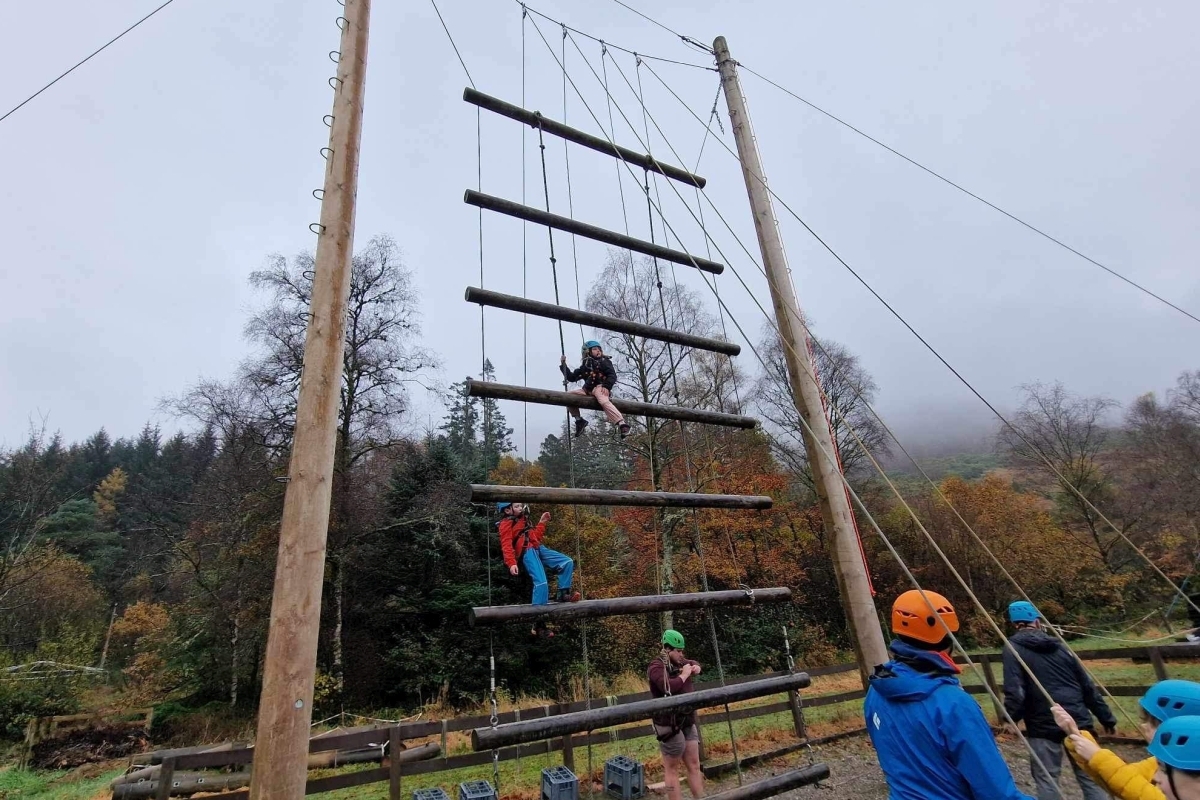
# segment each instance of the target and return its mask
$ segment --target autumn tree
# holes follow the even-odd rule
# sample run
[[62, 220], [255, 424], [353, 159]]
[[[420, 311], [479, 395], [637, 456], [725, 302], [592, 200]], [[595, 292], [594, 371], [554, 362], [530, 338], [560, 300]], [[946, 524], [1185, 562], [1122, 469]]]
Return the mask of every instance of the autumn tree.
[[[845, 474], [852, 479], [872, 472], [870, 460], [862, 446], [879, 460], [890, 454], [890, 440], [883, 426], [870, 409], [878, 390], [876, 383], [854, 354], [837, 342], [814, 339], [812, 353], [817, 375], [827, 408], [827, 415]], [[807, 435], [800, 422], [788, 376], [783, 343], [773, 328], [769, 328], [758, 348], [766, 366], [754, 386], [755, 405], [772, 435], [773, 452], [809, 498], [816, 497], [812, 472], [804, 442]]]
[[[1018, 464], [1039, 475], [1054, 488], [1052, 494], [1069, 533], [1084, 539], [1097, 557], [1112, 571], [1118, 571], [1136, 557], [1123, 542], [1138, 523], [1145, 508], [1144, 499], [1122, 493], [1108, 455], [1113, 443], [1113, 430], [1108, 418], [1115, 406], [1114, 401], [1098, 397], [1081, 397], [1071, 393], [1060, 383], [1049, 385], [1036, 383], [1023, 386], [1024, 400], [1008, 426], [1003, 427], [998, 436], [999, 446]], [[1108, 523], [1116, 524], [1116, 532]]]

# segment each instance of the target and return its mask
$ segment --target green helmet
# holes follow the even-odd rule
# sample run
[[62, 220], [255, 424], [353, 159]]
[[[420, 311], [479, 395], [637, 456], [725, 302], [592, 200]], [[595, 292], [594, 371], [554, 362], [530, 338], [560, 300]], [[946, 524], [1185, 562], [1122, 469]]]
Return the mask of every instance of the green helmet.
[[674, 649], [681, 650], [685, 648], [685, 639], [677, 630], [669, 629], [664, 632], [661, 640], [662, 644]]

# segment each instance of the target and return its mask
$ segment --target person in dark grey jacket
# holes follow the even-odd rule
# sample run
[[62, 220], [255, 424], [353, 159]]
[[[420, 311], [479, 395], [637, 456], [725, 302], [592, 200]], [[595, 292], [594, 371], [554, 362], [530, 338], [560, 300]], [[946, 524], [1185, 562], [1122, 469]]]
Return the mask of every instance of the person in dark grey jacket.
[[[1016, 601], [1008, 607], [1009, 618], [1017, 630], [1008, 640], [1051, 697], [1073, 717], [1079, 729], [1095, 733], [1093, 714], [1107, 733], [1115, 733], [1116, 719], [1078, 660], [1063, 643], [1043, 630], [1040, 616], [1033, 604], [1026, 601]], [[1005, 709], [1015, 722], [1025, 720], [1026, 735], [1037, 759], [1031, 759], [1031, 770], [1037, 789], [1038, 800], [1059, 800], [1062, 796], [1057, 784], [1062, 766], [1064, 734], [1055, 722], [1049, 703], [1010, 649], [1006, 647], [1003, 659]], [[1069, 758], [1085, 800], [1107, 800], [1109, 794], [1098, 785]]]

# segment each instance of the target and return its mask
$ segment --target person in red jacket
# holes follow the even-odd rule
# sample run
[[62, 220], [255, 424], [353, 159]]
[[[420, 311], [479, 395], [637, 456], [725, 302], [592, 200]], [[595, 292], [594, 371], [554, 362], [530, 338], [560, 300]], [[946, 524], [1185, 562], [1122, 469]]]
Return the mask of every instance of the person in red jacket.
[[[704, 783], [699, 754], [699, 734], [695, 710], [680, 714], [667, 714], [653, 717], [652, 721], [663, 759], [665, 780], [668, 800], [681, 800], [682, 796], [678, 772], [681, 763], [686, 766], [688, 783], [694, 799], [704, 796]], [[655, 698], [683, 694], [694, 691], [693, 677], [701, 673], [701, 665], [697, 661], [686, 658], [684, 653], [685, 639], [677, 630], [666, 630], [661, 638], [662, 649], [658, 657], [649, 664], [647, 675], [651, 695]]]
[[502, 516], [498, 526], [503, 559], [513, 576], [519, 575], [519, 565], [523, 565], [533, 582], [532, 605], [546, 605], [549, 601], [548, 573], [557, 576], [558, 591], [555, 602], [574, 602], [581, 599], [581, 595], [571, 589], [574, 566], [572, 558], [542, 545], [550, 513], [543, 513], [537, 525], [530, 526], [528, 506], [518, 503], [498, 503], [497, 507]]

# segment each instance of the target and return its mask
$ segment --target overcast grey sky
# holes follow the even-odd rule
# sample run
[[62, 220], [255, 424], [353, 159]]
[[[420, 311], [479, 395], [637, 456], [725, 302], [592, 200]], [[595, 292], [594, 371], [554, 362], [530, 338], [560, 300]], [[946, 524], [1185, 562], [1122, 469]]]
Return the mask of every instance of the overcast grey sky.
[[[104, 425], [113, 436], [132, 435], [148, 420], [177, 427], [154, 411], [158, 401], [202, 376], [226, 377], [248, 352], [240, 328], [255, 300], [245, 279], [271, 253], [311, 249], [325, 139], [338, 5], [332, 0], [180, 0], [0, 125], [5, 167], [0, 196], [6, 243], [0, 266], [0, 446], [20, 443], [32, 417], [76, 440]], [[725, 34], [735, 58], [1200, 315], [1198, 80], [1200, 5], [1190, 2], [797, 3], [669, 1], [637, 4], [653, 16], [703, 41]], [[915, 169], [747, 74], [742, 77], [772, 187], [989, 398], [1011, 406], [1018, 383], [1054, 379], [1125, 402], [1144, 391], [1166, 389], [1179, 371], [1199, 367], [1200, 326]], [[464, 304], [461, 291], [479, 280], [476, 213], [460, 197], [475, 181], [475, 111], [460, 100], [465, 77], [428, 2], [376, 2], [372, 27], [357, 239], [390, 232], [401, 245], [423, 296], [425, 342], [444, 357], [444, 382], [479, 370], [478, 309]], [[780, 207], [781, 222], [800, 298], [820, 335], [846, 343], [879, 382], [879, 409], [907, 429], [976, 413], [977, 402]], [[0, 104], [3, 111], [156, 5], [155, 0], [49, 0], [7, 9]], [[522, 89], [522, 19], [516, 2], [442, 0], [443, 12], [480, 90], [519, 103]], [[608, 0], [537, 0], [533, 8], [632, 50], [703, 64], [708, 58]], [[606, 228], [624, 227], [613, 161], [575, 148], [570, 161], [574, 214]], [[483, 115], [483, 191], [521, 198], [521, 125]], [[700, 166], [710, 196], [752, 248], [753, 231], [737, 163], [710, 139]], [[522, 247], [520, 222], [484, 215], [485, 286], [521, 293]], [[525, 23], [527, 106], [563, 118], [562, 74], [530, 23]], [[643, 69], [647, 107], [690, 165], [699, 153], [704, 129]], [[488, 312], [488, 353], [505, 383], [523, 380], [521, 318], [506, 312]], [[715, 73], [652, 62], [651, 67], [705, 118], [718, 88]], [[529, 319], [530, 385], [555, 386], [558, 345], [553, 322]], [[526, 266], [530, 296], [552, 299], [544, 229], [529, 226]], [[765, 283], [706, 205], [713, 238], [766, 304]], [[704, 253], [704, 238], [666, 184], [660, 184], [665, 214], [691, 251]], [[761, 334], [762, 318], [728, 271], [719, 280], [723, 297], [754, 338]], [[607, 122], [603, 91], [569, 42], [566, 66], [587, 102]], [[567, 210], [563, 147], [555, 140], [547, 148], [552, 207]], [[584, 293], [603, 263], [604, 247], [580, 240], [577, 253]], [[527, 198], [542, 202], [535, 136], [526, 134]], [[640, 127], [641, 109], [609, 63], [609, 82], [619, 105]], [[559, 412], [531, 407], [529, 448], [554, 428]], [[576, 302], [569, 239], [556, 241], [567, 304]], [[625, 176], [631, 232], [646, 236], [646, 210]], [[583, 103], [569, 88], [567, 121], [598, 133]], [[709, 295], [699, 277], [680, 267], [679, 281]], [[618, 141], [639, 148], [615, 110]], [[521, 408], [505, 405], [522, 447]], [[661, 159], [674, 161], [657, 133], [650, 144]], [[629, 77], [637, 75], [632, 57], [613, 53]], [[578, 39], [598, 70], [600, 46]], [[557, 51], [560, 30], [543, 21], [542, 30]], [[440, 412], [418, 395], [424, 417]]]

